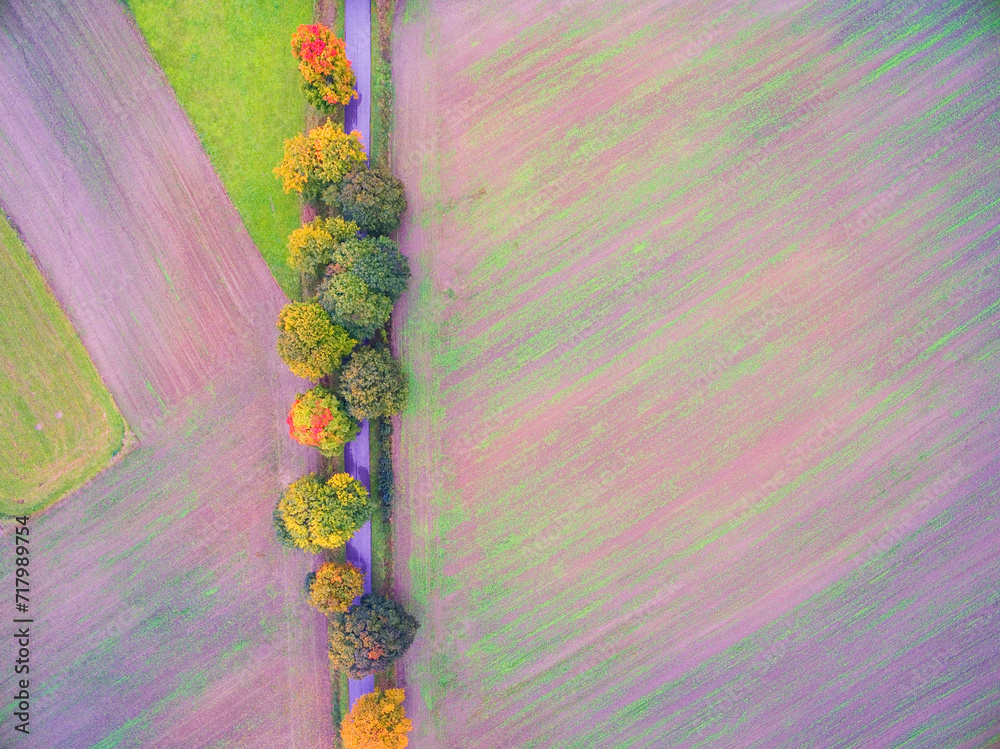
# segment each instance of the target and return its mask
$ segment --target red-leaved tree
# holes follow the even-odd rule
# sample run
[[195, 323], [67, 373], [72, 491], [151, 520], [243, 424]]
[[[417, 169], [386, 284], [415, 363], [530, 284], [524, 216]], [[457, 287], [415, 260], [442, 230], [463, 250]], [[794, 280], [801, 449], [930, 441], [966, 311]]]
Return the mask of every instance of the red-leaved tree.
[[338, 105], [346, 104], [358, 95], [355, 90], [356, 78], [346, 54], [345, 42], [336, 37], [329, 28], [321, 24], [300, 25], [291, 39], [292, 52], [299, 62], [299, 69], [303, 78], [302, 85], [307, 101], [321, 113], [332, 114]]
[[348, 413], [336, 395], [321, 386], [317, 386], [303, 394], [299, 394], [288, 415], [287, 420], [290, 436], [301, 444], [317, 447], [321, 453], [329, 457], [336, 455], [346, 442], [353, 440], [358, 430], [358, 424]]

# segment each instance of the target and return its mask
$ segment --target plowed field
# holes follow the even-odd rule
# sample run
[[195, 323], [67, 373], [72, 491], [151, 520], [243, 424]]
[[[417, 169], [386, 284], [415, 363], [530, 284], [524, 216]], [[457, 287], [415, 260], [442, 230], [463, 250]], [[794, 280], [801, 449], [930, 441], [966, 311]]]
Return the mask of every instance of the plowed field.
[[[188, 121], [134, 26], [114, 0], [85, 0], [69, 3], [6, 2], [0, 9], [0, 200], [17, 225], [139, 440], [139, 447], [80, 491], [33, 521], [31, 528], [31, 735], [14, 737], [11, 702], [0, 711], [5, 733], [0, 744], [53, 749], [101, 746], [179, 749], [198, 747], [324, 747], [333, 744], [325, 621], [305, 603], [301, 585], [314, 559], [276, 545], [270, 514], [281, 488], [315, 465], [314, 452], [289, 442], [282, 416], [302, 383], [289, 375], [274, 351], [276, 316], [285, 299], [249, 238]], [[0, 550], [2, 585], [13, 590], [13, 546], [7, 539]], [[14, 695], [12, 667], [1, 680], [9, 700]]]
[[412, 405], [402, 418], [396, 531], [397, 587], [423, 625], [402, 669], [416, 748], [818, 747], [986, 747], [1000, 732], [998, 583], [998, 264], [997, 7], [989, 3], [790, 3], [547, 2], [459, 3], [410, 1], [395, 30], [396, 164], [412, 206], [400, 238], [416, 272], [397, 318], [396, 343], [412, 369]]

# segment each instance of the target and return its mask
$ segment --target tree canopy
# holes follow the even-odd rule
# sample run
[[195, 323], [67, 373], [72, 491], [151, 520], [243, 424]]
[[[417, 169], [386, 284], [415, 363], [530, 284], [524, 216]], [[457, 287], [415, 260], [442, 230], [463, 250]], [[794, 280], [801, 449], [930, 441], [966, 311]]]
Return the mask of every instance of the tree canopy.
[[345, 614], [338, 616], [331, 628], [329, 647], [331, 662], [335, 667], [347, 671], [350, 677], [356, 679], [387, 669], [395, 660], [403, 655], [412, 643], [419, 625], [416, 619], [410, 615], [395, 601], [375, 594], [367, 594]]
[[406, 199], [401, 181], [385, 168], [378, 166], [370, 169], [358, 163], [345, 172], [341, 180], [324, 191], [323, 199], [330, 207], [339, 209], [344, 217], [355, 222], [370, 235], [388, 236], [399, 227], [401, 218], [407, 207]]
[[351, 415], [358, 420], [392, 416], [400, 413], [405, 406], [408, 395], [408, 389], [400, 363], [393, 359], [389, 351], [383, 348], [363, 348], [353, 352], [342, 371], [340, 379], [340, 393]]
[[364, 485], [346, 473], [337, 473], [324, 483], [314, 473], [303, 476], [288, 487], [278, 505], [278, 512], [286, 530], [295, 546], [316, 553], [324, 549], [335, 549], [341, 547], [370, 518], [373, 508], [373, 503]]
[[387, 237], [350, 238], [337, 244], [332, 255], [332, 261], [335, 272], [350, 272], [362, 280], [374, 291], [387, 296], [395, 302], [405, 291], [410, 274], [410, 268], [407, 258], [399, 252], [397, 244]]
[[331, 262], [338, 243], [356, 237], [359, 230], [356, 223], [336, 217], [326, 219], [319, 217], [312, 221], [294, 230], [289, 237], [288, 246], [288, 265], [299, 272], [312, 276], [320, 275]]
[[339, 183], [352, 166], [365, 164], [367, 160], [359, 130], [347, 134], [331, 119], [322, 125], [309, 131], [307, 135], [299, 134], [285, 141], [283, 159], [273, 171], [280, 180], [286, 193], [292, 191], [300, 192], [307, 201], [318, 200], [323, 190]]
[[351, 417], [335, 394], [320, 385], [306, 392], [298, 395], [286, 419], [290, 437], [302, 444], [318, 448], [322, 454], [332, 458], [345, 444], [355, 438], [360, 425]]
[[358, 341], [351, 338], [343, 328], [333, 324], [327, 312], [317, 303], [292, 302], [284, 307], [279, 314], [277, 325], [280, 332], [277, 343], [277, 352], [292, 372], [302, 378], [316, 381], [338, 369], [344, 359], [353, 349]]
[[346, 55], [345, 43], [323, 24], [299, 25], [292, 36], [291, 45], [293, 55], [299, 62], [299, 70], [302, 76], [302, 90], [308, 102], [321, 113], [334, 114], [338, 105], [344, 105], [359, 95], [355, 92], [356, 76]]
[[317, 571], [310, 585], [309, 603], [325, 614], [346, 613], [353, 601], [364, 593], [365, 583], [364, 573], [352, 564], [345, 562], [329, 562], [322, 565]]
[[385, 691], [379, 690], [359, 697], [341, 725], [341, 735], [345, 749], [406, 749], [408, 742], [407, 734], [412, 730], [412, 722], [406, 718], [403, 703], [405, 696], [404, 689], [390, 689]]
[[319, 287], [319, 303], [330, 315], [333, 322], [341, 326], [353, 337], [362, 341], [369, 339], [388, 321], [391, 314], [393, 303], [391, 298], [374, 290], [358, 277], [349, 271], [330, 274]]

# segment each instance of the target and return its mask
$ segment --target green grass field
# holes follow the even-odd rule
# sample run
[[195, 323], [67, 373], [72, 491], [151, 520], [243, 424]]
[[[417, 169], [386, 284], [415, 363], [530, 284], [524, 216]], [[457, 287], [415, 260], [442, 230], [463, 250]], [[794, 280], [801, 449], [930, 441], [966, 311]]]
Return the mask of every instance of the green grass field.
[[281, 158], [283, 141], [302, 131], [306, 105], [299, 89], [298, 71], [288, 44], [297, 25], [312, 22], [313, 4], [305, 0], [265, 3], [235, 0], [207, 3], [194, 0], [130, 0], [129, 6], [141, 30], [198, 133], [207, 152], [251, 236], [286, 295], [298, 299], [298, 277], [285, 263], [287, 235], [299, 225], [299, 206], [297, 194], [285, 195], [271, 170]]
[[0, 367], [0, 427], [4, 436], [0, 446], [0, 514], [26, 515], [50, 504], [97, 474], [122, 447], [125, 424], [83, 346], [6, 217], [0, 216]]

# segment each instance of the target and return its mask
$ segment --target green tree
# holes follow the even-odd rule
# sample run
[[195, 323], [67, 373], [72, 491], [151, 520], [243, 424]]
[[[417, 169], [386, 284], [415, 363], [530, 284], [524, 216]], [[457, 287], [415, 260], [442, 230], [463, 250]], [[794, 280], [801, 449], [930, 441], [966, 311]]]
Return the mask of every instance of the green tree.
[[334, 620], [329, 640], [330, 661], [334, 667], [347, 671], [350, 677], [356, 679], [387, 669], [395, 660], [403, 655], [412, 643], [419, 625], [416, 619], [409, 615], [396, 601], [373, 594], [365, 594], [357, 605], [352, 606], [346, 614], [340, 615]]
[[333, 255], [338, 243], [356, 237], [359, 229], [356, 223], [337, 217], [326, 219], [319, 217], [293, 231], [289, 237], [288, 246], [288, 265], [294, 269], [311, 277], [319, 275], [333, 260]]
[[399, 252], [397, 243], [386, 237], [349, 238], [339, 243], [334, 250], [332, 257], [333, 268], [337, 271], [349, 271], [366, 283], [371, 289], [396, 301], [405, 290], [411, 272], [407, 258]]
[[340, 393], [351, 415], [358, 420], [392, 416], [401, 412], [405, 406], [408, 395], [406, 380], [399, 362], [393, 359], [389, 351], [383, 348], [361, 348], [353, 353], [342, 371], [340, 381]]
[[407, 205], [401, 181], [385, 168], [378, 166], [370, 169], [361, 164], [355, 164], [347, 171], [341, 180], [324, 191], [322, 199], [330, 206], [339, 209], [345, 218], [355, 221], [368, 234], [386, 236], [397, 229]]
[[309, 474], [299, 479], [288, 487], [278, 505], [278, 512], [286, 530], [295, 546], [318, 554], [322, 549], [335, 549], [341, 547], [370, 518], [373, 508], [371, 497], [363, 485], [346, 473], [338, 473], [324, 483], [314, 474]]
[[333, 322], [341, 326], [353, 337], [362, 341], [371, 338], [389, 319], [392, 309], [392, 299], [371, 289], [365, 282], [349, 271], [329, 275], [321, 285], [319, 291], [319, 302], [330, 315]]
[[280, 545], [286, 548], [295, 548], [294, 540], [287, 528], [285, 524], [283, 514], [280, 509], [280, 498], [273, 511], [272, 516], [276, 537]]
[[309, 603], [325, 614], [346, 613], [353, 601], [364, 593], [365, 581], [364, 573], [352, 564], [345, 562], [339, 563], [329, 562], [322, 565], [315, 574], [310, 586]]
[[343, 328], [332, 323], [328, 314], [320, 305], [314, 302], [305, 303], [293, 302], [284, 307], [279, 314], [277, 325], [280, 332], [277, 343], [278, 354], [293, 373], [305, 379], [318, 380], [339, 368], [343, 360], [353, 349], [357, 341], [351, 338]]

